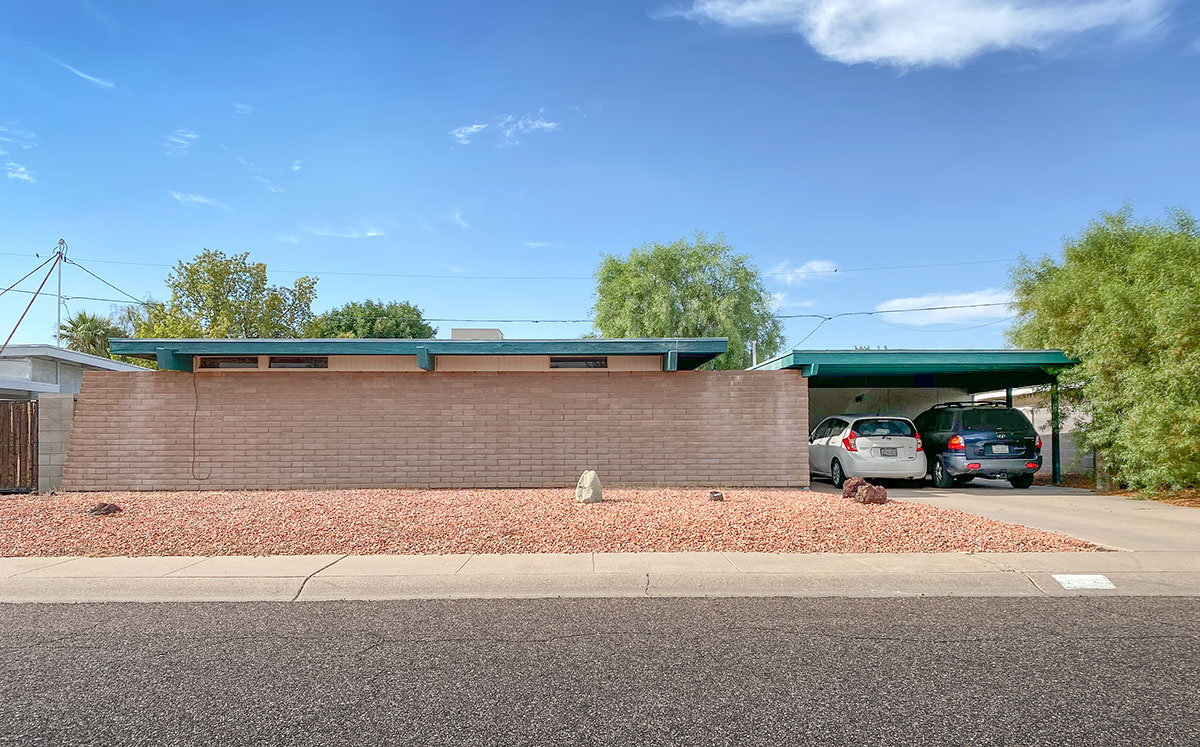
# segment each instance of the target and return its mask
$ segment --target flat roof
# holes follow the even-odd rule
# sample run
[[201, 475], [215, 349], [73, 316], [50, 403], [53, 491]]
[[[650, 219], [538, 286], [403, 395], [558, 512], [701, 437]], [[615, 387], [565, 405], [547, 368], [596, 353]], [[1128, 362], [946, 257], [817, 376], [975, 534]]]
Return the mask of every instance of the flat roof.
[[754, 367], [755, 370], [798, 369], [812, 387], [952, 387], [977, 392], [1051, 383], [1062, 369], [1071, 367], [1079, 363], [1059, 350], [970, 349], [960, 350], [811, 350], [795, 349]]
[[728, 338], [546, 339], [527, 340], [517, 339], [473, 340], [453, 339], [389, 339], [355, 338], [291, 339], [275, 338], [251, 339], [191, 339], [117, 338], [110, 340], [110, 349], [114, 354], [163, 360], [187, 356], [270, 355], [415, 355], [419, 356], [458, 355], [541, 355], [586, 356], [659, 355], [674, 357], [677, 369], [695, 369], [727, 351]]

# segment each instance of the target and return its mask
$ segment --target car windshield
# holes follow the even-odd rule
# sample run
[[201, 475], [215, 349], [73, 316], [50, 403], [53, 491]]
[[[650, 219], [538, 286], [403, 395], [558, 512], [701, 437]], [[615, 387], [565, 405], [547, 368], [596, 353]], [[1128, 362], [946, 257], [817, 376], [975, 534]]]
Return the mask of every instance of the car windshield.
[[964, 410], [962, 414], [962, 421], [963, 429], [967, 431], [997, 431], [1032, 432], [1032, 427], [1024, 415], [1019, 411], [1014, 409], [986, 408]]
[[853, 427], [854, 431], [861, 436], [869, 437], [874, 436], [915, 436], [914, 427], [907, 420], [877, 418], [879, 419], [866, 419], [856, 421]]

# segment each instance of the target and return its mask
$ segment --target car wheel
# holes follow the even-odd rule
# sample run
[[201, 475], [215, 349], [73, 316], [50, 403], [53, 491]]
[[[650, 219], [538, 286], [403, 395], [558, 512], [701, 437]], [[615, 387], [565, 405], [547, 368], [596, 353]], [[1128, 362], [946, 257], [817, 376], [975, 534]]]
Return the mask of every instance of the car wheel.
[[1020, 489], [1027, 489], [1031, 487], [1034, 481], [1034, 475], [1031, 473], [1016, 476], [1009, 479], [1010, 484], [1015, 488]]
[[846, 477], [839, 461], [835, 459], [832, 463], [831, 468], [831, 476], [834, 486], [838, 488], [842, 488], [846, 480]]
[[934, 462], [933, 472], [932, 473], [934, 486], [940, 488], [947, 489], [954, 486], [954, 479], [945, 468], [941, 460], [939, 459]]

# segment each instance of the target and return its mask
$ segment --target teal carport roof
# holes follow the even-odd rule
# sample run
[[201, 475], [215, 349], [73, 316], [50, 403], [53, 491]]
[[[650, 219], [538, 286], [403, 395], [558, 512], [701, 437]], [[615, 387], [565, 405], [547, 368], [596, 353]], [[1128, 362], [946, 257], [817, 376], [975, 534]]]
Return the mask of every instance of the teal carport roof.
[[810, 387], [952, 387], [977, 392], [1051, 383], [1060, 371], [1079, 363], [1057, 350], [811, 350], [795, 349], [753, 367], [757, 370], [796, 369], [807, 379]]

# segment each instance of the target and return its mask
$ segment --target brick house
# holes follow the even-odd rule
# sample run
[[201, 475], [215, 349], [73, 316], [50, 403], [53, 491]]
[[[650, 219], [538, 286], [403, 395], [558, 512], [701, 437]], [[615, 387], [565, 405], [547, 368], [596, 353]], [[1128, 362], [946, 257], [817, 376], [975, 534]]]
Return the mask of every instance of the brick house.
[[64, 474], [65, 490], [258, 489], [388, 487], [526, 487], [571, 485], [583, 469], [596, 469], [608, 484], [704, 486], [730, 485], [807, 486], [807, 385], [800, 372], [695, 370], [727, 350], [725, 338], [665, 339], [503, 340], [498, 333], [473, 332], [474, 339], [385, 340], [359, 339], [288, 340], [138, 339], [110, 341], [114, 354], [154, 358], [160, 371], [87, 373], [79, 399]]

